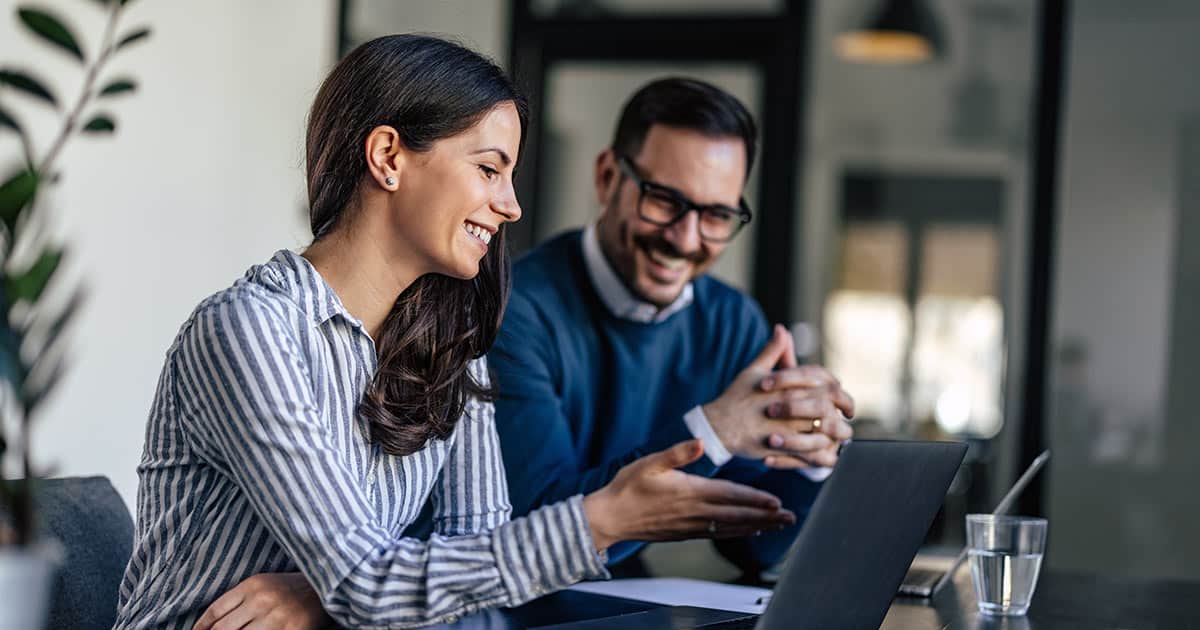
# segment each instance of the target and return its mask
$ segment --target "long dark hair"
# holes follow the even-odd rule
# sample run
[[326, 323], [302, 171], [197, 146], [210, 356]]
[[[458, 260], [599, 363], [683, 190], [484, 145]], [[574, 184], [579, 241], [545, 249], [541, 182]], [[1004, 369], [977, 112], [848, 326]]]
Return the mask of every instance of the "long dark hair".
[[[466, 131], [500, 103], [514, 102], [519, 115], [523, 139], [528, 117], [526, 102], [497, 65], [467, 48], [439, 38], [420, 35], [396, 35], [377, 38], [356, 48], [339, 62], [321, 86], [310, 112], [306, 143], [307, 183], [314, 243], [334, 231], [357, 206], [359, 186], [368, 175], [363, 146], [370, 131], [381, 124], [394, 127], [408, 150], [428, 151], [435, 141]], [[377, 337], [378, 369], [357, 410], [370, 425], [370, 438], [391, 455], [407, 455], [424, 448], [429, 440], [449, 438], [471, 395], [490, 400], [493, 392], [469, 373], [467, 364], [487, 351], [495, 340], [511, 282], [505, 232], [502, 227], [491, 243], [475, 278], [466, 281], [437, 274], [423, 275], [399, 296]]]

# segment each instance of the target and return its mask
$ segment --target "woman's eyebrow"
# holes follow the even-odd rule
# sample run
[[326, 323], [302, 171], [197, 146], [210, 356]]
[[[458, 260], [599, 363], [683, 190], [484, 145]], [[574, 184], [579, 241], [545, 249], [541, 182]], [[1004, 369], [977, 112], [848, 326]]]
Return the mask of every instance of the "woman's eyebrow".
[[495, 147], [488, 147], [473, 151], [470, 155], [475, 155], [490, 152], [494, 152], [498, 154], [501, 161], [504, 166], [508, 166], [512, 161], [509, 155], [502, 149]]

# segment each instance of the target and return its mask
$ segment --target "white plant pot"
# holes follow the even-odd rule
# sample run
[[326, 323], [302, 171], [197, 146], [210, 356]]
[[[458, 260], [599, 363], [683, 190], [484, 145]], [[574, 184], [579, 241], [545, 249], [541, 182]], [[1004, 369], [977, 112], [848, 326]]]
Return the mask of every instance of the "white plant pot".
[[60, 556], [57, 545], [41, 543], [28, 547], [0, 546], [0, 630], [39, 630], [44, 628], [52, 595], [53, 581]]

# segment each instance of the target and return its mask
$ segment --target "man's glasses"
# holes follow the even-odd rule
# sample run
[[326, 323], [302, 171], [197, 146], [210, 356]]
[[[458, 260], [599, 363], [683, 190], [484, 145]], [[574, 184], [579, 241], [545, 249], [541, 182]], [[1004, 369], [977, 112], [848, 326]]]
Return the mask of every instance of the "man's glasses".
[[625, 157], [618, 157], [617, 162], [622, 172], [639, 186], [638, 214], [643, 220], [658, 226], [667, 227], [678, 221], [692, 210], [697, 211], [699, 218], [699, 230], [701, 238], [706, 241], [722, 243], [730, 241], [746, 223], [750, 222], [753, 215], [744, 199], [739, 199], [739, 207], [735, 208], [722, 204], [697, 204], [676, 189], [644, 179], [638, 173], [631, 160]]

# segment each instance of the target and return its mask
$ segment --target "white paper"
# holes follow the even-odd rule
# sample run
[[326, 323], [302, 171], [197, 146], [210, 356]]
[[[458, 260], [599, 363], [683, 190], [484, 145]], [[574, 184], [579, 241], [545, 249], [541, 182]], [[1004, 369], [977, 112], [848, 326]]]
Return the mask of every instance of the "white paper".
[[769, 589], [682, 578], [631, 578], [605, 581], [585, 582], [572, 586], [571, 590], [675, 606], [691, 606], [749, 613], [763, 613], [771, 593]]

